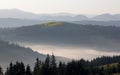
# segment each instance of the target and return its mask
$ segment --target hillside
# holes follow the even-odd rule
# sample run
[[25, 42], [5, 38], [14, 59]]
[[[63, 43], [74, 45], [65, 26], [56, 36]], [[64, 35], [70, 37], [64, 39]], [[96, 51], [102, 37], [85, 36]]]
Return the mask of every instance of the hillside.
[[72, 24], [74, 23], [60, 22], [56, 23], [56, 25], [51, 25], [51, 21], [49, 24], [48, 22], [46, 26], [46, 23], [37, 25], [29, 26], [25, 26], [16, 28], [0, 29], [0, 38], [3, 40], [14, 41], [26, 43], [34, 43], [56, 45], [60, 45], [75, 46], [84, 47], [92, 49], [106, 51], [110, 51], [119, 52], [120, 46], [119, 48], [120, 41], [120, 37], [119, 33], [120, 31], [120, 27], [110, 26], [102, 26], [88, 25]]
[[[29, 65], [33, 66], [34, 62], [35, 61], [37, 57], [41, 60], [45, 60], [46, 56], [46, 55], [41, 54], [37, 52], [34, 52], [32, 49], [19, 46], [19, 45], [7, 42], [3, 41], [0, 41], [0, 65], [4, 67], [4, 68], [8, 66], [10, 62], [22, 61], [26, 64], [31, 64]], [[61, 61], [59, 60], [67, 62], [65, 61], [70, 60], [65, 58], [60, 57], [56, 57], [57, 61]]]
[[[111, 75], [120, 75], [120, 73], [118, 71], [120, 70], [119, 66], [120, 68], [120, 63], [110, 63], [112, 64], [108, 64], [100, 66], [99, 68], [102, 68], [100, 69], [104, 68], [104, 71], [109, 72]], [[105, 73], [106, 72], [104, 72], [104, 73]], [[113, 73], [112, 74], [112, 72], [113, 72]]]

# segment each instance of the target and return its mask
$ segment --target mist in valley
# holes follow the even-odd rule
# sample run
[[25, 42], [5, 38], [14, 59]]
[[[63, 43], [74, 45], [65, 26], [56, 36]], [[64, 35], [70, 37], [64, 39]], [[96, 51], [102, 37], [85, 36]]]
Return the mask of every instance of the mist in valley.
[[66, 58], [78, 60], [83, 58], [87, 60], [92, 60], [94, 58], [104, 56], [110, 56], [119, 55], [120, 53], [119, 51], [110, 51], [98, 49], [96, 47], [96, 49], [88, 47], [77, 46], [63, 45], [58, 44], [60, 45], [45, 44], [40, 43], [42, 44], [38, 43], [40, 44], [36, 43], [38, 44], [32, 43], [17, 43], [20, 45], [25, 47], [30, 48], [35, 51], [39, 52], [39, 53], [47, 55], [46, 54], [52, 55], [53, 53], [55, 56], [66, 57]]

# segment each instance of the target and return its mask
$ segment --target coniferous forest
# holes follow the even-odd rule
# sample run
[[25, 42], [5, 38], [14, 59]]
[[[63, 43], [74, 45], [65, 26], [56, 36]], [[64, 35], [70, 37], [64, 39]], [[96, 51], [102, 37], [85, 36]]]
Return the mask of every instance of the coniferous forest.
[[16, 63], [12, 63], [12, 61], [4, 72], [1, 66], [0, 69], [0, 75], [117, 75], [115, 74], [119, 75], [120, 71], [120, 56], [116, 56], [110, 57], [105, 56], [96, 58], [90, 61], [82, 59], [80, 60], [73, 60], [70, 62], [66, 63], [62, 62], [56, 63], [56, 60], [54, 55], [47, 55], [47, 56], [45, 60], [46, 61], [42, 61], [37, 58], [33, 68], [32, 68], [28, 65], [30, 64], [26, 65], [22, 62], [17, 61]]

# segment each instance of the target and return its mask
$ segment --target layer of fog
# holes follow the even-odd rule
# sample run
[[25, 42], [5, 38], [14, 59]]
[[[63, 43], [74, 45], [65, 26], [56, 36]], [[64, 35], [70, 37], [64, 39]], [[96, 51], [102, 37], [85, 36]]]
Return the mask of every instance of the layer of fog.
[[109, 52], [97, 50], [88, 48], [84, 48], [76, 46], [65, 46], [51, 45], [36, 44], [24, 44], [25, 47], [29, 47], [29, 48], [33, 49], [33, 50], [43, 54], [50, 54], [50, 56], [53, 52], [55, 56], [59, 56], [66, 57], [72, 59], [79, 59], [83, 58], [89, 60], [90, 60], [97, 57], [104, 56], [108, 56], [119, 55], [120, 53], [120, 52]]

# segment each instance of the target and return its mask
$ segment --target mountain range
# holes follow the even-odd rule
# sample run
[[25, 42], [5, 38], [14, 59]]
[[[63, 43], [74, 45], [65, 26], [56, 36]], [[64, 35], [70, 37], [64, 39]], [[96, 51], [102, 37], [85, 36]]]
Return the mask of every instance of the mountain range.
[[62, 13], [58, 14], [37, 14], [29, 12], [21, 11], [23, 10], [13, 9], [2, 9], [4, 10], [0, 10], [0, 18], [11, 18], [24, 19], [40, 20], [55, 20], [59, 21], [57, 20], [61, 21], [65, 21], [72, 20], [76, 19], [83, 20], [87, 19], [87, 17], [83, 15], [75, 15], [77, 16], [73, 15], [61, 14]]
[[93, 17], [88, 17], [84, 15], [77, 15], [68, 13], [64, 13], [48, 14], [37, 14], [33, 13], [20, 10], [16, 9], [4, 9], [0, 10], [0, 28], [7, 28], [24, 26], [28, 26], [32, 25], [45, 23], [47, 22], [58, 21], [65, 22], [69, 22], [77, 24], [90, 25], [95, 25], [110, 26], [120, 26], [120, 14], [114, 14], [116, 15], [109, 14], [105, 14], [97, 15]]
[[50, 14], [37, 14], [29, 12], [24, 11], [17, 9], [1, 9], [0, 12], [0, 18], [10, 18], [25, 19], [40, 20], [47, 20], [62, 21], [75, 21], [88, 20], [103, 21], [112, 21], [110, 20], [115, 21], [119, 21], [120, 19], [120, 14], [116, 14], [114, 15], [107, 13], [99, 15], [97, 15], [91, 18], [84, 15], [80, 15], [80, 14], [77, 15], [68, 13], [64, 13]]

